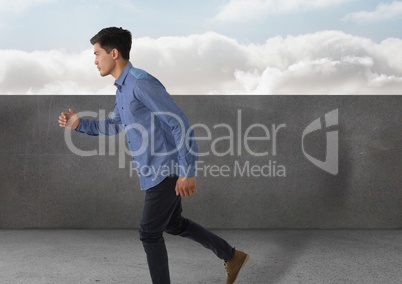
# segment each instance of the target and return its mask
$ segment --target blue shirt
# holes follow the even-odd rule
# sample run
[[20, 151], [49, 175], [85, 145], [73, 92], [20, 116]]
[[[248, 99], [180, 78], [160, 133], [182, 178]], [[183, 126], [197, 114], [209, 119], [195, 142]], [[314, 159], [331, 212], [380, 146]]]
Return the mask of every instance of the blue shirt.
[[188, 119], [161, 83], [154, 77], [145, 71], [134, 67], [129, 61], [114, 84], [117, 88], [114, 111], [104, 120], [89, 119], [81, 118], [76, 131], [90, 135], [114, 135], [125, 129], [127, 144], [134, 160], [133, 164], [139, 176], [141, 189], [146, 190], [158, 184], [167, 176], [173, 174], [188, 177], [195, 176], [195, 164], [197, 160], [198, 147], [194, 137], [194, 130], [190, 128]]

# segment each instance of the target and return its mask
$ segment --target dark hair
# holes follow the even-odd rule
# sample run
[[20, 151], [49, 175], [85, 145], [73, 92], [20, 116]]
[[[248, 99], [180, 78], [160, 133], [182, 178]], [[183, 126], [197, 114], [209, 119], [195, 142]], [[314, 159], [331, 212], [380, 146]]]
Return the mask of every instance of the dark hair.
[[132, 37], [130, 31], [121, 28], [113, 27], [108, 27], [110, 28], [105, 28], [100, 31], [94, 36], [90, 40], [92, 45], [99, 43], [102, 48], [109, 54], [112, 49], [116, 48], [124, 59], [129, 60], [132, 41]]

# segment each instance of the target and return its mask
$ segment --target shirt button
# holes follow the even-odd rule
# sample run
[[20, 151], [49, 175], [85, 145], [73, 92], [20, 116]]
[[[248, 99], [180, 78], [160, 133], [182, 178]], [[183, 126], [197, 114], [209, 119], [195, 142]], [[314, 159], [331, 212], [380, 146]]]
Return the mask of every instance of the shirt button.
[[124, 107], [121, 108], [124, 109]]

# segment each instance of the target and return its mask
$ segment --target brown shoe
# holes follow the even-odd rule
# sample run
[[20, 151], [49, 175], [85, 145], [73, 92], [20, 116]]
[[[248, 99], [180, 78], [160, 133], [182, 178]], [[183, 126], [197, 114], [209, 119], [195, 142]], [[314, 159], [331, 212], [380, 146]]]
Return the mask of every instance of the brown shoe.
[[227, 279], [226, 284], [230, 284], [234, 283], [240, 271], [245, 265], [249, 259], [249, 255], [241, 251], [235, 249], [233, 258], [226, 262], [225, 263], [225, 268], [227, 272]]

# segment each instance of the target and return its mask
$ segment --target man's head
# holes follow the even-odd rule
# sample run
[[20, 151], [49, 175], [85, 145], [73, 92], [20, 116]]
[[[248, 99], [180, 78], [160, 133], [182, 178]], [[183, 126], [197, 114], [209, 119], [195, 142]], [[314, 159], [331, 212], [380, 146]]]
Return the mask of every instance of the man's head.
[[132, 41], [132, 39], [130, 31], [115, 27], [111, 27], [107, 28], [104, 28], [91, 38], [90, 42], [94, 46], [95, 62], [99, 70], [101, 75], [104, 76], [111, 74], [114, 76], [113, 72], [116, 66], [120, 62], [126, 63], [129, 59]]
[[108, 27], [110, 28], [105, 28], [100, 31], [94, 36], [93, 36], [90, 41], [93, 46], [97, 43], [109, 54], [114, 48], [118, 50], [123, 59], [129, 60], [130, 53], [132, 41], [132, 39], [130, 31], [115, 27]]

